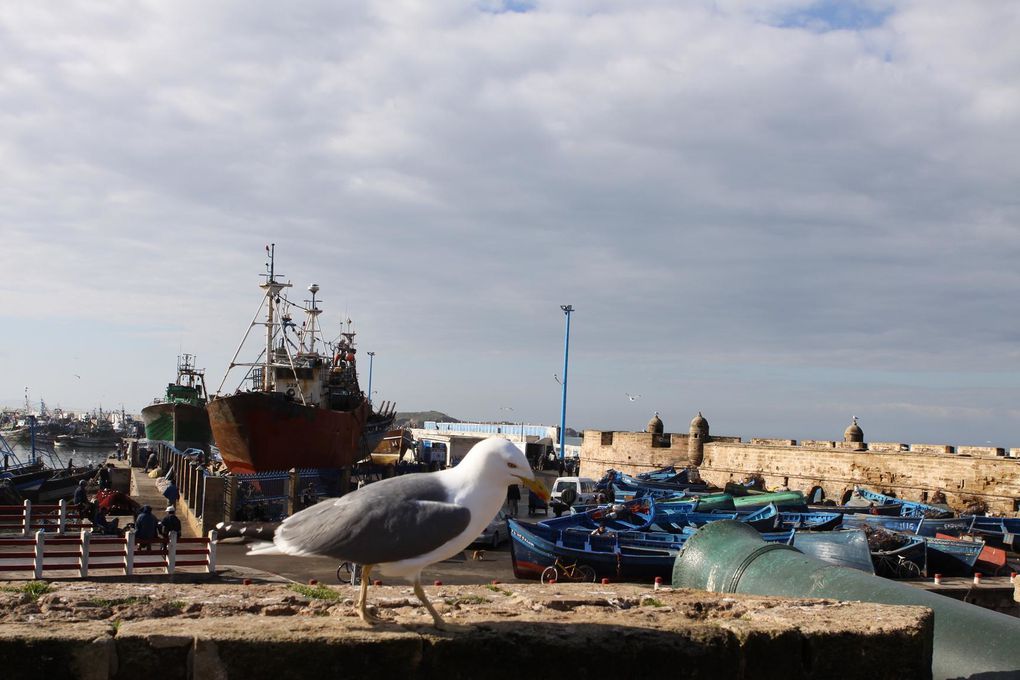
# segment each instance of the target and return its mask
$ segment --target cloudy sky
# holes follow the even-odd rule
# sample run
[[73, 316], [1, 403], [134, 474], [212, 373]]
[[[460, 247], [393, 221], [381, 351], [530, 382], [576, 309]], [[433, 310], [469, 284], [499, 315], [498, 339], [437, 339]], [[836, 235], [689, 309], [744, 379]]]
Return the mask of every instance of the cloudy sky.
[[1020, 446], [1020, 266], [1020, 9], [1006, 2], [568, 0], [181, 2], [6, 3], [0, 10], [0, 263], [8, 294], [0, 311], [0, 400], [17, 405], [25, 392], [66, 408], [121, 407], [137, 412], [172, 380], [179, 351], [194, 353], [216, 387], [258, 304], [266, 243], [277, 245], [277, 266], [300, 294], [311, 281], [320, 284], [327, 332], [354, 318], [362, 352], [376, 351], [372, 388], [404, 410], [439, 409], [462, 419], [559, 421], [565, 304], [572, 304], [568, 425], [578, 428], [639, 429], [659, 410], [669, 431], [682, 431], [700, 409], [719, 435], [835, 438], [857, 414], [868, 440]]

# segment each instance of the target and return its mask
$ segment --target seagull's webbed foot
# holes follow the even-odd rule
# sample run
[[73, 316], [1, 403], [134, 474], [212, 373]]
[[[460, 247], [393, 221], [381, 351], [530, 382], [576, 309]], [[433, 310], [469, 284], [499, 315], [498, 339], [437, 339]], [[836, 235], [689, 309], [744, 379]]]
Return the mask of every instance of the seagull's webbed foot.
[[362, 570], [360, 595], [356, 606], [359, 617], [367, 624], [372, 625], [383, 622], [383, 619], [369, 612], [367, 608], [367, 589], [370, 581], [371, 573], [375, 565], [364, 565]]
[[413, 585], [415, 594], [423, 604], [433, 618], [435, 628], [442, 630], [448, 630], [447, 625], [427, 598], [421, 584], [420, 575], [414, 579]]

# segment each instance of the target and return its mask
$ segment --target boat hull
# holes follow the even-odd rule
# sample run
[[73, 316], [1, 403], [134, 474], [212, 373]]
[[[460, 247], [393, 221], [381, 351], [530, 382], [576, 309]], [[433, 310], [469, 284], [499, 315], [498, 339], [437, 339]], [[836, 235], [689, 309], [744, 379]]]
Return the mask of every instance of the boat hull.
[[352, 411], [339, 411], [306, 406], [274, 393], [249, 392], [213, 399], [207, 406], [213, 437], [225, 464], [232, 473], [249, 473], [300, 468], [346, 468], [369, 454], [381, 440], [392, 423], [393, 417], [369, 423], [370, 407], [364, 400]]
[[188, 404], [164, 402], [147, 406], [142, 409], [141, 413], [145, 426], [146, 438], [155, 441], [185, 442], [203, 444], [208, 444], [212, 438], [209, 416], [205, 407]]

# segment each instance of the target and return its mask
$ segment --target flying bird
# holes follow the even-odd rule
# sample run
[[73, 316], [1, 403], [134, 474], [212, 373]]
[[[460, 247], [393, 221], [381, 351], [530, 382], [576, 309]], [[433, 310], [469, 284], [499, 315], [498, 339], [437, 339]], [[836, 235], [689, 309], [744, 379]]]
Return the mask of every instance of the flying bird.
[[625, 392], [625, 396], [632, 402], [637, 400], [642, 395], [638, 394], [633, 395]]
[[421, 586], [421, 573], [424, 568], [457, 555], [473, 542], [497, 513], [505, 500], [507, 486], [521, 482], [545, 501], [550, 494], [536, 478], [524, 454], [506, 439], [490, 438], [476, 444], [456, 467], [433, 473], [404, 475], [369, 484], [338, 499], [319, 503], [287, 517], [275, 530], [272, 544], [264, 543], [253, 548], [249, 554], [285, 554], [297, 556], [325, 556], [362, 565], [361, 591], [357, 606], [359, 617], [369, 624], [381, 621], [367, 611], [367, 587], [373, 571], [412, 582], [415, 594], [431, 615], [437, 628], [443, 627], [443, 620], [427, 598]]

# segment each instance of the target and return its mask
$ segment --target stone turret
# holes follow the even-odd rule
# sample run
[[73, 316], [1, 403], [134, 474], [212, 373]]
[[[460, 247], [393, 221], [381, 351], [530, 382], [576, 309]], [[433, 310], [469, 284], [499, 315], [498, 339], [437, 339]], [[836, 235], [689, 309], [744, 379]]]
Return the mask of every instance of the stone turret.
[[857, 422], [857, 417], [853, 416], [852, 422], [846, 429], [844, 433], [844, 442], [855, 444], [852, 448], [855, 450], [864, 450], [864, 437], [863, 432]]
[[659, 417], [659, 413], [655, 412], [653, 418], [648, 422], [646, 431], [653, 434], [660, 435], [664, 434], [664, 425], [662, 421]]
[[708, 422], [699, 411], [697, 416], [690, 423], [688, 447], [688, 452], [689, 464], [697, 466], [701, 465], [704, 457], [704, 451], [703, 446], [709, 437], [709, 426]]

